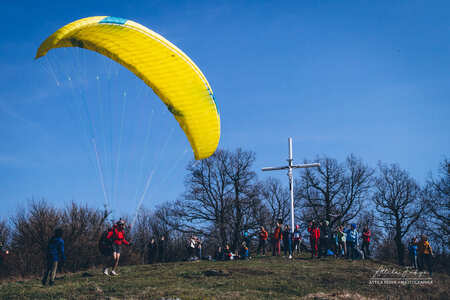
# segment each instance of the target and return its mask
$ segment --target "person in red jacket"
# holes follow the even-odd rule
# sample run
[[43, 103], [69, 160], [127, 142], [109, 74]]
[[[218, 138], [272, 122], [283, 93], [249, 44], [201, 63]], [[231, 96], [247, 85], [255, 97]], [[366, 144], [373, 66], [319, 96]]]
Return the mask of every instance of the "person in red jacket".
[[[125, 223], [121, 218], [113, 227], [108, 233], [107, 238], [111, 240], [112, 245], [112, 249], [114, 261], [112, 268], [111, 274], [115, 276], [118, 275], [116, 272], [118, 265], [120, 257], [121, 247], [122, 244], [129, 245], [131, 244], [125, 239], [124, 233]], [[104, 272], [105, 275], [109, 275], [108, 272], [108, 268], [106, 268]]]
[[260, 253], [261, 248], [262, 250], [262, 254], [265, 255], [266, 249], [266, 242], [268, 238], [268, 233], [263, 226], [260, 227], [259, 238], [259, 242], [257, 250], [257, 255], [261, 254]]
[[311, 257], [312, 259], [315, 255], [317, 258], [318, 254], [318, 243], [320, 236], [320, 230], [315, 222], [316, 221], [311, 221], [308, 227], [308, 231], [310, 235], [311, 254], [312, 256]]
[[275, 256], [280, 256], [281, 254], [281, 249], [280, 244], [283, 236], [282, 233], [282, 221], [283, 220], [279, 219], [277, 221], [277, 226], [274, 231], [273, 236], [273, 251], [272, 255]]
[[363, 241], [361, 249], [362, 250], [364, 254], [364, 258], [369, 258], [370, 256], [370, 252], [369, 248], [371, 235], [371, 232], [367, 225], [366, 225], [363, 230], [362, 237]]

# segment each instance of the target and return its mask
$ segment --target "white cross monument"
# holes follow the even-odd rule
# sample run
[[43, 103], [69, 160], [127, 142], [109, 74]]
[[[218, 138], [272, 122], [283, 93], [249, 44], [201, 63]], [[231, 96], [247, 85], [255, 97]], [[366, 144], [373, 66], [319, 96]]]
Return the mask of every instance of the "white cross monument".
[[288, 138], [289, 150], [288, 166], [276, 167], [268, 167], [262, 168], [262, 171], [266, 171], [283, 170], [288, 169], [288, 173], [290, 189], [291, 209], [291, 231], [294, 232], [294, 197], [293, 180], [292, 169], [301, 168], [320, 167], [320, 163], [316, 163], [297, 165], [293, 165], [292, 142], [292, 137]]

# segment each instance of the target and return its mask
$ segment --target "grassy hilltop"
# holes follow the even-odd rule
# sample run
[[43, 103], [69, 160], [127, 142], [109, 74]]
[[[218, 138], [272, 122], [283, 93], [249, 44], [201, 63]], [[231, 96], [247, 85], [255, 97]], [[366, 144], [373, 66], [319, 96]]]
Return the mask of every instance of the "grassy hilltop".
[[161, 264], [128, 266], [120, 268], [120, 277], [108, 277], [102, 274], [100, 269], [92, 269], [84, 272], [60, 274], [53, 287], [43, 287], [38, 278], [0, 283], [0, 299], [168, 299], [307, 299], [421, 299], [449, 299], [449, 276], [441, 273], [433, 274], [433, 285], [370, 285], [369, 280], [380, 267], [401, 269], [391, 265], [370, 261], [350, 261], [330, 258], [319, 260], [311, 260], [305, 256], [290, 261], [283, 258], [264, 257], [245, 261], [213, 262], [206, 261], [196, 262], [181, 262]]

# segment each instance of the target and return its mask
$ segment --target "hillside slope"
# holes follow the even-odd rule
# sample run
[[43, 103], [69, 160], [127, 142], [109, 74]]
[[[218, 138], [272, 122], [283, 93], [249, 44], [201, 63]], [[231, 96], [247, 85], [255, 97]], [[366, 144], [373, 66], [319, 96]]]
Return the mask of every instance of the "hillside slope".
[[[246, 261], [212, 262], [207, 261], [195, 262], [185, 262], [121, 267], [119, 277], [108, 277], [102, 274], [100, 269], [92, 269], [85, 272], [60, 274], [53, 287], [43, 287], [38, 278], [14, 282], [5, 282], [0, 285], [0, 299], [168, 299], [293, 299], [363, 299], [372, 298], [383, 299], [387, 298], [394, 299], [449, 299], [449, 276], [445, 274], [433, 274], [433, 284], [415, 285], [378, 285], [370, 284], [370, 280], [378, 270], [388, 270], [405, 271], [397, 266], [370, 261], [350, 261], [330, 258], [318, 260], [311, 260], [305, 256], [290, 260], [283, 258], [263, 257]], [[384, 273], [383, 277], [401, 276]]]

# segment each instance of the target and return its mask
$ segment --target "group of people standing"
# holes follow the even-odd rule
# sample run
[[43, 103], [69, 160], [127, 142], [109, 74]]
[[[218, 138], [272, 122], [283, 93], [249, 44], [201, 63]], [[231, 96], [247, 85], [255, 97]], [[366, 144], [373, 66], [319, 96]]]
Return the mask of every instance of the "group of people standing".
[[432, 275], [432, 260], [433, 252], [430, 244], [426, 236], [427, 235], [421, 235], [420, 240], [416, 237], [413, 237], [409, 243], [408, 246], [410, 265], [413, 269], [417, 269], [423, 271], [426, 266], [430, 275]]
[[[319, 258], [325, 256], [343, 257], [351, 259], [370, 257], [371, 230], [365, 225], [360, 235], [355, 224], [350, 224], [350, 226], [338, 225], [334, 231], [326, 219], [321, 222], [311, 221], [308, 226], [309, 239], [312, 258]], [[269, 239], [271, 239], [272, 249], [272, 256], [281, 256], [281, 246], [283, 244], [284, 256], [292, 258], [293, 254], [298, 254], [307, 248], [302, 242], [302, 235], [298, 224], [292, 232], [289, 225], [282, 225], [282, 219], [278, 219], [274, 230], [271, 235], [262, 225], [257, 233], [258, 239], [257, 255], [265, 255]], [[112, 263], [105, 262], [104, 274], [116, 276], [121, 252], [122, 245], [131, 245], [125, 238], [124, 230], [126, 223], [122, 220], [118, 220], [111, 228], [104, 232], [99, 242], [99, 250], [108, 260], [112, 258]], [[47, 256], [47, 267], [42, 280], [43, 284], [53, 285], [57, 269], [65, 262], [63, 231], [58, 228], [48, 243]], [[410, 262], [411, 267], [421, 270], [426, 266], [431, 276], [432, 270], [431, 262], [433, 253], [426, 236], [422, 235], [420, 240], [412, 238], [408, 246]], [[236, 251], [232, 251], [229, 244], [224, 247], [218, 247], [212, 259], [219, 260], [249, 259], [251, 239], [248, 232], [244, 232], [240, 246]], [[148, 263], [166, 262], [167, 244], [166, 236], [162, 235], [159, 239], [151, 238], [148, 246]], [[202, 259], [202, 242], [199, 237], [192, 235], [188, 241], [188, 260]], [[0, 250], [3, 250], [2, 244]]]
[[167, 240], [165, 235], [162, 235], [158, 238], [152, 237], [149, 242], [147, 246], [147, 253], [148, 263], [152, 264], [155, 263], [160, 262], [164, 262], [168, 261], [167, 252]]
[[[295, 226], [293, 233], [289, 225], [283, 225], [282, 220], [278, 218], [274, 231], [272, 235], [272, 256], [281, 256], [281, 243], [283, 246], [284, 256], [289, 257], [291, 260], [293, 254], [299, 254], [304, 247], [302, 247], [302, 237], [299, 224]], [[266, 230], [261, 226], [260, 239], [260, 245], [262, 245], [263, 255], [265, 255], [265, 247], [266, 243], [261, 241], [262, 237], [261, 233]], [[268, 234], [265, 234], [265, 241], [268, 237]], [[259, 247], [258, 248], [258, 254], [259, 252]]]
[[[344, 257], [353, 259], [360, 258], [370, 258], [370, 253], [371, 231], [366, 225], [361, 234], [357, 231], [357, 224], [352, 224], [347, 228], [343, 225], [338, 226], [334, 231], [331, 228], [329, 222], [326, 220], [321, 222], [310, 221], [308, 228], [311, 256], [319, 258], [327, 256]], [[282, 249], [285, 257], [292, 259], [293, 255], [299, 254], [303, 251], [307, 251], [307, 246], [303, 243], [300, 225], [296, 225], [294, 230], [292, 231], [289, 225], [283, 225], [282, 219], [278, 219], [274, 230], [271, 235], [262, 225], [257, 233], [258, 239], [257, 255], [266, 255], [266, 248], [270, 243], [272, 247], [272, 256], [281, 256]], [[250, 239], [245, 231], [241, 249], [236, 253], [244, 253], [236, 256], [248, 258], [249, 254]], [[222, 247], [218, 248], [222, 251]], [[362, 243], [359, 242], [362, 238]]]
[[[309, 224], [308, 228], [311, 250], [311, 258], [326, 256], [343, 257], [352, 259], [361, 258], [370, 258], [370, 252], [371, 232], [367, 225], [365, 226], [361, 234], [358, 232], [356, 224], [350, 224], [349, 228], [344, 225], [340, 225], [333, 231], [328, 221], [326, 220], [321, 222], [311, 221]], [[361, 239], [363, 243], [359, 243]]]

